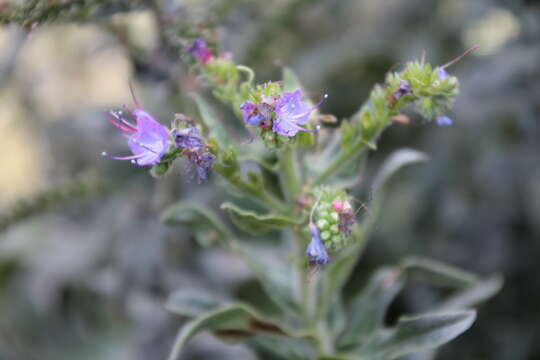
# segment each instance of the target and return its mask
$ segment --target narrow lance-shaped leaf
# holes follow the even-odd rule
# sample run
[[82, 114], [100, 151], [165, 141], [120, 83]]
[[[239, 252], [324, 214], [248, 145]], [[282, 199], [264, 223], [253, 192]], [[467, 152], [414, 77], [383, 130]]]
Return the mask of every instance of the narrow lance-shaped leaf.
[[283, 360], [310, 360], [315, 359], [316, 351], [313, 342], [306, 339], [289, 337], [271, 334], [258, 334], [248, 340], [247, 345], [254, 350], [257, 355], [262, 359]]
[[215, 137], [217, 140], [219, 145], [224, 148], [231, 144], [231, 140], [226, 130], [217, 116], [214, 110], [204, 97], [196, 93], [191, 93], [190, 95], [195, 102], [198, 108], [200, 114], [205, 126], [208, 130], [210, 135]]
[[232, 232], [213, 210], [204, 205], [189, 201], [181, 201], [166, 209], [161, 216], [161, 221], [166, 224], [171, 226], [178, 225], [183, 225], [190, 226], [199, 241], [202, 245], [210, 245], [210, 239], [223, 238], [227, 239], [232, 237]]
[[381, 189], [381, 188], [391, 176], [403, 167], [410, 164], [427, 161], [429, 159], [426, 154], [416, 150], [408, 149], [401, 149], [391, 154], [388, 159], [384, 162], [375, 179], [373, 182], [373, 191], [375, 192]]
[[476, 311], [453, 311], [448, 312], [429, 314], [411, 317], [401, 317], [396, 327], [390, 330], [382, 330], [372, 337], [370, 342], [359, 348], [356, 353], [360, 358], [368, 360], [393, 360], [409, 354], [429, 350], [440, 346], [452, 340], [470, 327], [476, 318]]
[[438, 306], [438, 309], [443, 310], [462, 309], [466, 309], [490, 299], [492, 297], [499, 292], [503, 285], [503, 279], [499, 276], [492, 276], [491, 278], [480, 280], [471, 286], [464, 289], [451, 296]]
[[383, 326], [384, 319], [387, 309], [391, 302], [404, 286], [404, 280], [403, 275], [397, 268], [383, 268], [374, 274], [368, 284], [357, 296], [353, 298], [349, 307], [349, 321], [345, 330], [339, 339], [338, 345], [345, 348], [364, 341], [379, 328]]
[[287, 227], [297, 225], [297, 221], [291, 218], [271, 213], [262, 215], [250, 210], [244, 210], [229, 202], [221, 204], [221, 208], [228, 211], [232, 221], [241, 229], [249, 233], [256, 234], [264, 233], [273, 229], [278, 229]]
[[205, 331], [212, 331], [216, 334], [229, 340], [241, 340], [258, 332], [283, 333], [276, 325], [260, 320], [260, 317], [251, 309], [244, 305], [231, 305], [202, 315], [187, 324], [180, 330], [168, 360], [175, 360], [179, 359], [181, 351], [189, 340], [194, 336]]
[[286, 314], [291, 323], [295, 323], [302, 311], [294, 298], [295, 290], [294, 291], [293, 267], [287, 260], [286, 256], [281, 256], [281, 254], [276, 254], [274, 249], [240, 242], [235, 245], [235, 249], [244, 259], [247, 264], [255, 274], [261, 285], [271, 300]]
[[165, 308], [169, 311], [175, 314], [188, 317], [195, 317], [214, 310], [223, 305], [223, 301], [209, 294], [193, 289], [181, 289], [170, 294], [165, 304]]
[[471, 273], [443, 263], [436, 261], [419, 257], [407, 257], [402, 263], [402, 267], [409, 277], [417, 276], [430, 281], [432, 284], [444, 286], [462, 287], [469, 286], [478, 281], [478, 277]]

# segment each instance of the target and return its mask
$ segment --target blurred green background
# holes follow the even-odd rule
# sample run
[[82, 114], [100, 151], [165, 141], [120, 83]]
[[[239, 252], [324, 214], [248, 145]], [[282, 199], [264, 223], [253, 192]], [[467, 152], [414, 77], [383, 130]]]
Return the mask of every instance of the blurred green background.
[[[121, 155], [127, 151], [124, 141], [104, 118], [104, 110], [131, 103], [127, 82], [133, 81], [144, 107], [166, 125], [176, 113], [193, 109], [185, 94], [196, 86], [189, 74], [182, 49], [198, 33], [256, 71], [260, 80], [279, 79], [282, 65], [292, 66], [312, 96], [331, 95], [321, 109], [342, 119], [354, 113], [375, 83], [383, 81], [385, 72], [426, 52], [429, 62], [442, 65], [475, 44], [481, 49], [447, 70], [461, 79], [461, 92], [452, 114], [456, 124], [444, 128], [415, 121], [410, 126], [394, 125], [385, 133], [365, 175], [368, 179], [388, 153], [400, 147], [412, 147], [430, 154], [431, 162], [407, 169], [392, 182], [379, 224], [348, 288], [358, 289], [375, 266], [395, 263], [405, 255], [425, 255], [482, 274], [502, 273], [506, 281], [501, 293], [482, 307], [473, 328], [443, 348], [436, 359], [476, 359], [507, 360], [540, 358], [540, 175], [540, 1], [528, 0], [292, 0], [258, 1], [240, 0], [70, 1], [0, 1], [0, 87], [0, 301], [0, 359], [165, 359], [181, 320], [165, 312], [163, 302], [169, 292], [182, 287], [202, 288], [227, 296], [257, 293], [248, 271], [236, 257], [218, 247], [201, 248], [189, 228], [167, 228], [159, 222], [159, 211], [181, 197], [216, 205], [226, 196], [221, 187], [196, 184], [180, 163], [167, 178], [156, 180], [127, 162], [116, 162], [100, 157], [102, 150]], [[196, 337], [184, 359], [253, 359], [252, 355], [240, 346], [226, 346], [209, 336]], [[429, 307], [441, 294], [420, 285], [408, 288], [392, 306], [392, 314], [413, 313]], [[230, 121], [232, 114], [224, 110], [221, 119]], [[370, 197], [366, 187], [356, 195]]]

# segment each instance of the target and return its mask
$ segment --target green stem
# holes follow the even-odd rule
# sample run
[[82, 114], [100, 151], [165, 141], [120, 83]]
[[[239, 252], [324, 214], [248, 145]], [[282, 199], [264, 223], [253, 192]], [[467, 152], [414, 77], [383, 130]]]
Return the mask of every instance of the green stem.
[[265, 190], [260, 190], [253, 187], [249, 184], [243, 181], [240, 176], [236, 174], [232, 175], [227, 174], [221, 166], [214, 166], [214, 171], [221, 175], [225, 179], [232, 185], [239, 190], [256, 199], [263, 205], [281, 214], [287, 215], [290, 213], [289, 209], [286, 204], [274, 195]]
[[330, 165], [327, 169], [316, 178], [314, 185], [319, 185], [329, 177], [337, 172], [341, 167], [345, 165], [354, 158], [357, 153], [361, 151], [366, 146], [366, 142], [361, 139], [352, 146], [345, 151], [341, 152], [338, 156]]
[[287, 146], [281, 150], [279, 160], [279, 172], [280, 182], [286, 198], [289, 203], [293, 204], [297, 196], [300, 192], [300, 186], [299, 179], [298, 170], [295, 157], [295, 150], [291, 147]]

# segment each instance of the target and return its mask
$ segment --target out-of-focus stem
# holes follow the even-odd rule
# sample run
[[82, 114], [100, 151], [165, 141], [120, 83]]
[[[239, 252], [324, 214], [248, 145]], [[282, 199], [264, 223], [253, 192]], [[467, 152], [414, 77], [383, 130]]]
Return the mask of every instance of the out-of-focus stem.
[[294, 148], [287, 146], [282, 149], [280, 153], [279, 162], [279, 175], [282, 188], [285, 194], [287, 200], [289, 204], [293, 204], [296, 198], [300, 191], [299, 176], [296, 161]]
[[290, 213], [289, 208], [279, 199], [274, 195], [264, 190], [263, 191], [254, 188], [247, 183], [243, 181], [239, 175], [237, 174], [230, 176], [224, 172], [220, 166], [214, 166], [214, 171], [219, 174], [225, 179], [232, 185], [239, 190], [252, 197], [260, 201], [262, 205], [263, 205], [281, 214], [285, 214], [286, 215]]
[[365, 141], [359, 139], [355, 144], [345, 151], [340, 153], [337, 158], [333, 161], [323, 173], [318, 176], [314, 182], [315, 185], [319, 185], [343, 166], [353, 159], [361, 150], [367, 146]]

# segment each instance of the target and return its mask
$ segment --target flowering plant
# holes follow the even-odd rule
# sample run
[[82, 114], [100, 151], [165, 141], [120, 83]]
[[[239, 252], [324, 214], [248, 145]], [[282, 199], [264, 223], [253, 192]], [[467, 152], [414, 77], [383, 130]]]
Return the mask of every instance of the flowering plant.
[[[168, 225], [187, 224], [193, 219], [214, 230], [225, 246], [239, 255], [251, 269], [259, 282], [271, 307], [234, 300], [224, 301], [211, 294], [196, 293], [188, 289], [181, 289], [170, 296], [166, 306], [171, 312], [193, 319], [181, 329], [170, 355], [170, 360], [177, 359], [189, 339], [203, 331], [210, 331], [227, 341], [243, 341], [264, 359], [393, 359], [420, 352], [430, 352], [467, 330], [477, 315], [470, 307], [491, 296], [495, 290], [484, 291], [491, 281], [444, 264], [421, 258], [409, 258], [396, 265], [375, 272], [362, 291], [348, 299], [343, 296], [343, 288], [360, 257], [366, 241], [378, 217], [386, 180], [405, 165], [427, 160], [426, 154], [412, 150], [399, 150], [389, 157], [371, 184], [372, 200], [366, 206], [349, 192], [358, 182], [359, 164], [364, 163], [368, 150], [377, 150], [377, 140], [384, 130], [396, 123], [407, 124], [412, 121], [403, 111], [408, 105], [427, 121], [435, 120], [438, 125], [452, 125], [452, 120], [447, 115], [458, 92], [458, 79], [445, 71], [449, 65], [434, 67], [423, 60], [406, 63], [401, 70], [389, 73], [384, 84], [375, 87], [357, 113], [342, 121], [338, 128], [326, 126], [332, 116], [320, 114], [319, 108], [326, 95], [315, 105], [309, 98], [291, 69], [284, 69], [282, 81], [254, 85], [255, 75], [250, 68], [235, 63], [230, 56], [214, 54], [200, 37], [189, 48], [200, 80], [211, 87], [216, 98], [231, 108], [250, 134], [259, 140], [241, 144], [235, 141], [215, 116], [208, 102], [200, 95], [193, 95], [201, 115], [194, 120], [180, 113], [168, 128], [158, 122], [135, 101], [136, 110], [110, 113], [110, 120], [128, 139], [128, 145], [133, 155], [113, 158], [130, 160], [138, 166], [152, 166], [151, 173], [157, 177], [165, 175], [177, 158], [184, 157], [192, 166], [199, 182], [204, 183], [214, 174], [219, 175], [234, 192], [243, 198], [242, 206], [226, 201], [220, 208], [229, 214], [234, 229], [209, 208], [182, 201], [163, 212], [162, 219]], [[405, 285], [416, 279], [417, 275], [447, 284], [453, 291], [451, 297], [427, 314], [401, 317], [391, 328], [384, 322], [389, 305]]]

